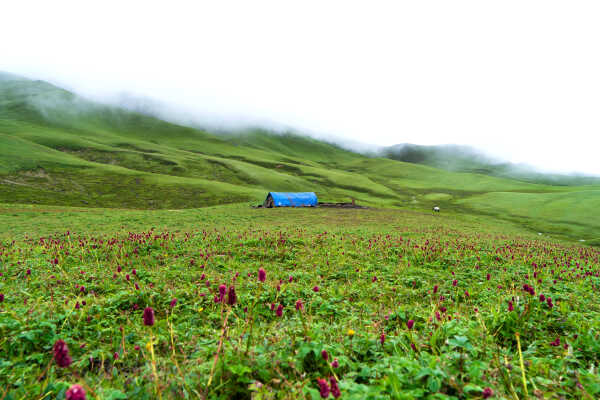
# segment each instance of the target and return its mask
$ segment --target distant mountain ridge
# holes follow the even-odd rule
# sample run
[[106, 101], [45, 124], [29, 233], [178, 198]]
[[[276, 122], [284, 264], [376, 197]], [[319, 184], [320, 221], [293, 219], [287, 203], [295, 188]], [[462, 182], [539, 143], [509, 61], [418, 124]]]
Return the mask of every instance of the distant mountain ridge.
[[430, 166], [450, 171], [476, 173], [492, 176], [519, 180], [527, 182], [569, 186], [600, 185], [600, 177], [578, 174], [564, 174], [540, 172], [532, 166], [507, 162], [487, 155], [473, 147], [469, 146], [448, 144], [444, 145], [433, 145], [429, 146], [405, 143], [383, 148], [380, 153], [388, 158], [400, 161]]

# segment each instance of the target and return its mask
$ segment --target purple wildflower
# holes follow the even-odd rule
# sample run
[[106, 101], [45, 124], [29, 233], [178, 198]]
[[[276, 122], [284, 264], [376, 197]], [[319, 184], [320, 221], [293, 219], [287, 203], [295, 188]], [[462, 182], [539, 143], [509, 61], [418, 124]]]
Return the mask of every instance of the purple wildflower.
[[223, 284], [221, 284], [218, 289], [219, 291], [219, 301], [223, 301], [224, 298], [226, 294], [227, 290], [227, 286]]
[[72, 359], [69, 355], [68, 345], [61, 339], [60, 339], [55, 342], [53, 348], [54, 354], [54, 358], [58, 366], [62, 368], [68, 367], [72, 363]]
[[332, 376], [329, 378], [331, 390], [331, 395], [335, 398], [339, 398], [341, 395], [341, 393], [337, 382], [335, 377], [333, 376]]
[[144, 325], [149, 326], [153, 326], [155, 321], [154, 312], [153, 308], [147, 306], [144, 310], [143, 315], [143, 319]]
[[67, 390], [65, 394], [66, 400], [86, 400], [86, 393], [83, 387], [77, 384], [74, 384]]
[[321, 398], [326, 398], [329, 396], [330, 392], [330, 388], [326, 380], [324, 379], [318, 379], [317, 381], [319, 385], [319, 390]]
[[229, 288], [228, 295], [227, 304], [231, 306], [235, 305], [237, 301], [237, 297], [234, 286], [232, 286]]

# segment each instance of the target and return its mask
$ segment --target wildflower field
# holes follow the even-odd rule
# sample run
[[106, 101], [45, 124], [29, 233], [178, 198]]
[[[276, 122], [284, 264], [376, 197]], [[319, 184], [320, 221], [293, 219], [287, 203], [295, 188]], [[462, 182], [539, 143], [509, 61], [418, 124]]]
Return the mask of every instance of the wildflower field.
[[255, 210], [236, 205], [190, 210], [136, 211], [0, 205], [0, 399], [205, 399], [453, 399], [600, 398], [600, 300], [600, 250], [580, 244], [555, 240], [491, 218], [394, 210], [273, 209]]

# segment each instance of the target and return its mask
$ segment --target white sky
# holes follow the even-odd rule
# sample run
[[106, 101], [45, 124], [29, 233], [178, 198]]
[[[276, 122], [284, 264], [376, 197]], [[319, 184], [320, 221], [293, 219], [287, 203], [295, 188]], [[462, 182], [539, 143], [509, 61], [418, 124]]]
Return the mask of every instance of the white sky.
[[524, 162], [552, 170], [600, 173], [600, 22], [600, 1], [484, 1], [305, 1], [83, 1], [14, 1], [0, 4], [0, 69], [61, 84], [98, 99], [122, 92], [158, 99], [215, 119], [231, 121], [271, 122], [354, 141], [382, 145], [410, 142], [420, 144], [458, 143], [472, 145], [515, 162]]

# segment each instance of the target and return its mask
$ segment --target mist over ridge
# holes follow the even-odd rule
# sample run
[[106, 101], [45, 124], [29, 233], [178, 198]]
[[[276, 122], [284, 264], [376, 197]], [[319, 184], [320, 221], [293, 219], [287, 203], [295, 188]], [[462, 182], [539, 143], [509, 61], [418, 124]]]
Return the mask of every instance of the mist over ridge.
[[600, 183], [600, 179], [594, 175], [574, 172], [570, 173], [560, 173], [524, 163], [512, 163], [501, 157], [474, 146], [453, 144], [426, 145], [411, 143], [402, 143], [386, 146], [364, 143], [337, 135], [297, 128], [283, 123], [240, 115], [215, 115], [147, 96], [133, 94], [125, 91], [94, 96], [84, 93], [80, 94], [45, 81], [29, 79], [12, 73], [0, 72], [0, 82], [4, 82], [4, 91], [10, 88], [12, 96], [21, 97], [25, 103], [44, 118], [60, 122], [57, 118], [64, 114], [75, 115], [98, 111], [98, 104], [104, 104], [102, 112], [114, 119], [120, 118], [119, 110], [126, 110], [153, 117], [173, 123], [198, 129], [226, 137], [261, 134], [302, 136], [326, 142], [344, 149], [371, 157], [384, 157], [400, 161], [431, 166], [453, 172], [469, 172], [533, 182], [538, 182], [556, 185], [591, 185]]

